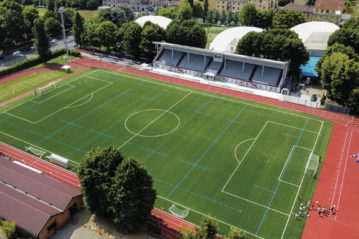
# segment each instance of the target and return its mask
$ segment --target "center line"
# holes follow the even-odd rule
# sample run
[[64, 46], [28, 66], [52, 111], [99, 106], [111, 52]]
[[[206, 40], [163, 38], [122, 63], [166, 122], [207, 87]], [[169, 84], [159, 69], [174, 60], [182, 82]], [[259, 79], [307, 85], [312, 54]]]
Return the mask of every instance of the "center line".
[[193, 92], [191, 91], [183, 97], [173, 105], [162, 113], [148, 124], [143, 128], [126, 141], [120, 146], [117, 148], [120, 149], [127, 144], [134, 138], [140, 134], [146, 129], [150, 126], [156, 121], [160, 118], [166, 113], [168, 112], [177, 105], [189, 96], [189, 95]]

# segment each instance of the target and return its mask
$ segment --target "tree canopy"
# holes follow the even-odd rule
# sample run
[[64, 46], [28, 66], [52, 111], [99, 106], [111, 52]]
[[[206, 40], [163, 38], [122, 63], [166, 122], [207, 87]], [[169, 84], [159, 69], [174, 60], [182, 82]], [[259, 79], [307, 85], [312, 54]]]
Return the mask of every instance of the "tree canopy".
[[73, 31], [74, 39], [77, 45], [82, 46], [83, 46], [83, 40], [85, 31], [84, 26], [85, 21], [83, 17], [81, 16], [79, 12], [76, 12], [73, 21]]
[[165, 39], [165, 33], [164, 29], [159, 26], [159, 25], [148, 22], [146, 22], [143, 28], [141, 33], [141, 37], [140, 48], [143, 56], [148, 58], [151, 59], [155, 56], [157, 52], [155, 46], [152, 42], [155, 41], [161, 41]]
[[188, 1], [189, 0], [184, 0], [181, 5], [177, 8], [176, 13], [177, 11], [177, 15], [179, 19], [179, 20], [183, 21], [186, 20], [191, 19], [193, 15], [193, 11], [192, 7]]
[[139, 46], [141, 41], [141, 35], [142, 29], [140, 25], [138, 23], [134, 22], [130, 22], [126, 28], [126, 30], [124, 33], [123, 39], [124, 45], [124, 49], [130, 54], [137, 57], [140, 56], [141, 51], [140, 50]]
[[158, 9], [156, 14], [159, 16], [168, 17], [166, 18], [174, 19], [178, 16], [177, 15], [174, 8], [168, 7], [164, 8], [160, 8]]
[[98, 147], [87, 153], [80, 165], [78, 173], [84, 196], [89, 209], [93, 213], [107, 217], [113, 221], [119, 231], [127, 233], [132, 233], [141, 229], [144, 225], [153, 208], [156, 197], [156, 193], [152, 186], [153, 182], [151, 177], [147, 172], [143, 165], [132, 158], [124, 157], [121, 152], [113, 147], [103, 148]]
[[51, 17], [52, 18], [47, 18], [44, 23], [45, 31], [48, 35], [49, 37], [54, 38], [61, 35], [61, 25], [59, 21]]
[[100, 41], [100, 44], [106, 47], [106, 50], [109, 51], [111, 46], [114, 46], [116, 42], [116, 38], [118, 29], [116, 25], [110, 21], [103, 21], [96, 29], [96, 33]]
[[357, 54], [359, 54], [359, 30], [351, 28], [341, 28], [333, 33], [329, 38], [328, 41], [328, 46], [335, 45], [333, 44], [337, 43], [341, 44], [345, 46], [350, 46], [354, 49]]
[[41, 59], [44, 61], [45, 61], [51, 58], [51, 54], [49, 40], [46, 34], [45, 30], [44, 21], [42, 18], [37, 18], [34, 23], [33, 32], [35, 40], [34, 41], [35, 47], [40, 58]]
[[298, 10], [290, 10], [280, 9], [279, 11], [274, 14], [272, 24], [273, 28], [285, 29], [289, 29], [299, 24], [306, 22], [303, 12], [302, 12]]
[[239, 19], [239, 23], [240, 23], [246, 26], [255, 26], [257, 21], [257, 17], [258, 13], [256, 8], [254, 4], [250, 3], [245, 5], [244, 6], [240, 12], [238, 17]]
[[274, 29], [270, 30], [267, 30], [259, 33], [255, 32], [250, 32], [243, 37], [238, 43], [236, 50], [236, 54], [242, 54], [251, 56], [262, 57], [269, 59], [284, 61], [290, 60], [290, 72], [293, 76], [297, 76], [300, 70], [299, 67], [304, 64], [309, 60], [309, 54], [306, 49], [303, 43], [296, 33], [292, 31], [283, 29]]

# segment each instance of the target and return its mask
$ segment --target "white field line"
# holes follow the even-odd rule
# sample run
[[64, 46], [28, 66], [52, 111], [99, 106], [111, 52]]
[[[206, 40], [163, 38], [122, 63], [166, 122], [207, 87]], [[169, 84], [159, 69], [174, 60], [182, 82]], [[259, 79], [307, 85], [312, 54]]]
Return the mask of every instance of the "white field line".
[[312, 151], [313, 149], [314, 148], [309, 149], [311, 148], [308, 148], [300, 146], [296, 146], [296, 148], [306, 149], [304, 150]]
[[266, 209], [268, 208], [270, 210], [274, 212], [276, 212], [283, 215], [287, 216], [290, 215], [286, 213], [269, 207], [266, 205], [261, 204], [245, 198], [239, 196], [228, 192], [223, 190], [222, 192], [221, 190], [222, 193], [227, 194], [231, 196], [242, 200], [248, 202], [257, 206], [259, 206]]
[[65, 86], [70, 86], [70, 88], [66, 88], [62, 91], [59, 92], [55, 94], [53, 94], [49, 97], [39, 101], [34, 100], [38, 98], [39, 98], [45, 95], [40, 95], [31, 100], [30, 101], [30, 102], [38, 104], [41, 104], [54, 98], [76, 87], [75, 85], [69, 84], [65, 84], [67, 85], [63, 85], [58, 88], [54, 88], [46, 92], [49, 93], [50, 93], [56, 89], [58, 89]]
[[192, 92], [191, 91], [188, 93], [179, 100], [173, 105], [162, 113], [157, 117], [145, 126], [139, 131], [126, 141], [120, 146], [117, 148], [120, 149], [124, 146], [128, 144], [131, 140], [140, 134], [146, 129], [150, 126], [156, 121], [160, 118], [166, 113], [168, 112], [177, 105], [189, 96]]
[[[112, 82], [107, 81], [108, 83], [109, 84], [102, 86], [104, 87], [99, 88], [96, 90], [80, 98], [65, 106], [51, 113], [37, 121], [31, 121], [21, 117], [11, 114], [7, 112], [5, 113], [7, 114], [33, 124], [37, 124], [48, 118], [61, 111], [70, 107], [74, 104], [82, 100], [91, 95], [103, 90], [104, 89], [108, 87], [114, 83]], [[103, 81], [102, 79], [101, 81]]]
[[[301, 189], [305, 176], [305, 172], [304, 172], [295, 197], [294, 198], [293, 202], [289, 215], [292, 215], [293, 210], [295, 205], [296, 200]], [[317, 135], [317, 137], [313, 147], [313, 151], [312, 149], [311, 154], [313, 153], [315, 149], [321, 132], [323, 127], [323, 123], [325, 123], [322, 121], [320, 129]], [[281, 236], [281, 239], [283, 239], [285, 233], [290, 219], [290, 216], [288, 216], [288, 218], [287, 220]], [[309, 158], [308, 159], [309, 161]]]
[[[349, 152], [351, 143], [352, 136], [352, 132], [351, 130], [351, 134], [348, 146], [347, 152], [346, 159], [344, 167], [343, 175], [341, 185], [339, 194], [338, 201], [336, 205], [337, 206], [337, 210], [339, 210], [341, 198], [342, 190], [345, 177], [346, 169], [349, 156]], [[335, 217], [335, 221], [336, 221], [337, 215], [336, 213]]]
[[281, 180], [280, 178], [284, 170], [285, 166], [286, 166], [289, 159], [293, 151], [293, 150], [296, 146], [297, 145], [293, 145], [291, 151], [290, 151], [286, 161], [284, 165], [283, 166], [282, 170], [279, 176], [278, 177], [278, 181], [282, 181]]
[[239, 228], [235, 226], [223, 221], [205, 214], [193, 209], [178, 203], [164, 197], [158, 195], [156, 196], [162, 199], [178, 205], [182, 207], [187, 208], [192, 211], [202, 216], [210, 218], [221, 223], [230, 227], [238, 229], [257, 238], [264, 239], [264, 238], [247, 231]]
[[65, 107], [67, 108], [65, 109], [76, 108], [86, 104], [91, 101], [94, 97], [94, 94], [92, 93], [89, 98], [89, 99], [82, 103], [78, 105], [72, 106]]
[[249, 138], [251, 139], [244, 140], [238, 144], [235, 148], [234, 153], [235, 158], [238, 163], [240, 163], [240, 161], [238, 159], [237, 154], [236, 156], [237, 149], [240, 145], [248, 141], [255, 140], [255, 138]]
[[279, 179], [279, 181], [293, 186], [295, 187], [299, 187], [299, 185], [292, 183]]
[[345, 139], [342, 150], [341, 157], [339, 165], [339, 170], [337, 175], [335, 184], [333, 192], [332, 200], [330, 205], [333, 205], [336, 193], [337, 186], [340, 175], [340, 171], [342, 166], [342, 162], [344, 157], [346, 145], [347, 145], [347, 139], [349, 130], [350, 129], [346, 128], [346, 134]]
[[[194, 91], [194, 93], [224, 100], [241, 104], [244, 104], [252, 106], [257, 108], [261, 108], [266, 110], [270, 110], [276, 112], [289, 115], [303, 118], [317, 121], [321, 122], [325, 121], [321, 120], [315, 118], [304, 116], [275, 109], [272, 109], [267, 107], [261, 106], [247, 102], [240, 102], [240, 101], [215, 95], [215, 94], [219, 94], [217, 93], [210, 94], [203, 92], [199, 92], [202, 90], [200, 89], [195, 89], [199, 91]], [[187, 89], [185, 89], [186, 86], [181, 87], [177, 87], [172, 85], [170, 85], [170, 83], [165, 84], [165, 83], [158, 82], [158, 80], [152, 78], [140, 76], [137, 77], [131, 76], [123, 72], [116, 72], [118, 71], [113, 72], [109, 71], [100, 70], [98, 71], [102, 71], [106, 73], [117, 75], [126, 75], [126, 77], [134, 79], [140, 81], [145, 81], [152, 84], [155, 84], [184, 91], [191, 91]], [[151, 81], [147, 81], [143, 79], [139, 79], [142, 78], [148, 78], [153, 80]], [[280, 108], [279, 106], [274, 106], [272, 107], [276, 107]], [[262, 103], [257, 103], [260, 104]]]
[[[291, 128], [292, 128], [305, 132], [316, 134], [320, 133], [318, 132], [307, 130], [303, 130], [303, 128], [300, 128], [289, 125], [284, 124], [272, 121], [268, 121], [274, 124], [276, 124], [284, 126]], [[309, 119], [308, 117], [307, 119]]]
[[[93, 71], [91, 71], [85, 74], [79, 76], [75, 78], [64, 84], [62, 85], [66, 85], [72, 83], [74, 81], [84, 77], [90, 74], [97, 72], [97, 70]], [[32, 101], [33, 98], [29, 98], [29, 99], [21, 103], [9, 108], [2, 112], [6, 112], [13, 109], [18, 107], [30, 101]], [[61, 78], [60, 78], [56, 80], [52, 82], [49, 83], [58, 82], [59, 82]], [[65, 78], [64, 80], [66, 80]]]
[[[16, 137], [6, 133], [2, 131], [0, 131], [0, 134], [2, 134], [17, 140], [21, 142], [25, 143], [31, 146], [33, 146], [47, 152], [52, 153], [52, 152], [37, 145], [31, 143], [22, 139], [20, 139]], [[67, 160], [77, 165], [79, 165], [79, 163], [71, 160]]]

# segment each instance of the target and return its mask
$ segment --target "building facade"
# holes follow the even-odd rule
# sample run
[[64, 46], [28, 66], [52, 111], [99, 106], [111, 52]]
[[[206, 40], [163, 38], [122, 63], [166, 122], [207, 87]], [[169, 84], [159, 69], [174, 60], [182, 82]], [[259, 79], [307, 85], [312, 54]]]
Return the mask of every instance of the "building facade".
[[313, 12], [313, 20], [316, 21], [324, 21], [331, 22], [338, 25], [341, 23], [344, 8], [345, 0], [316, 0], [315, 7], [314, 5]]
[[256, 6], [257, 10], [261, 10], [276, 9], [278, 6], [278, 0], [208, 0], [209, 8], [211, 10], [217, 10], [221, 12], [223, 10], [227, 11], [228, 10], [232, 10], [233, 12], [237, 12], [241, 10], [245, 4], [250, 3], [254, 4]]
[[288, 10], [297, 10], [303, 12], [304, 15], [307, 21], [312, 21], [313, 19], [313, 10], [314, 6], [310, 6], [299, 4], [294, 3], [290, 3], [283, 7], [283, 9]]
[[115, 6], [126, 4], [126, 5], [130, 5], [133, 9], [133, 10], [138, 11], [155, 10], [158, 7], [162, 7], [167, 5], [167, 1], [165, 0], [103, 0], [103, 5], [106, 6], [117, 7]]

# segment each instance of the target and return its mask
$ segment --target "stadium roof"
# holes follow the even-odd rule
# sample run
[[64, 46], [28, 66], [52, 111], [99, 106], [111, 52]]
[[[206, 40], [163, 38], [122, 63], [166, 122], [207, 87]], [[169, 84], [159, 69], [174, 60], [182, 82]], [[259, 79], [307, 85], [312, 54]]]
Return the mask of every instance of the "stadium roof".
[[234, 53], [235, 50], [237, 45], [238, 41], [249, 32], [253, 31], [256, 32], [261, 32], [264, 30], [263, 29], [255, 27], [251, 27], [239, 26], [241, 27], [236, 27], [230, 28], [224, 31], [217, 35], [213, 41], [211, 43], [209, 49], [211, 50], [228, 53]]
[[172, 19], [161, 16], [143, 16], [139, 18], [134, 21], [143, 27], [145, 23], [145, 22], [150, 21], [152, 23], [156, 24], [160, 26], [164, 29], [166, 29], [168, 25], [169, 25], [172, 20]]
[[337, 30], [340, 28], [336, 25], [332, 23], [320, 21], [311, 21], [313, 22], [308, 22], [300, 24], [291, 28], [291, 30], [297, 33], [302, 40], [304, 44], [307, 48], [309, 50], [318, 50], [325, 51], [327, 47], [327, 42], [329, 38], [329, 36]]

